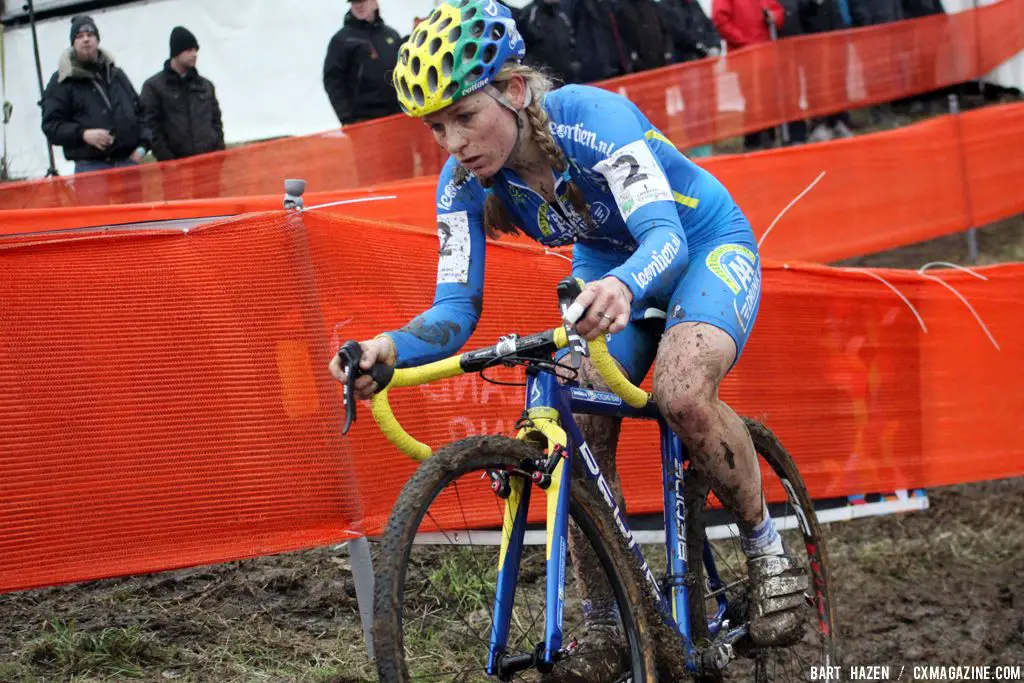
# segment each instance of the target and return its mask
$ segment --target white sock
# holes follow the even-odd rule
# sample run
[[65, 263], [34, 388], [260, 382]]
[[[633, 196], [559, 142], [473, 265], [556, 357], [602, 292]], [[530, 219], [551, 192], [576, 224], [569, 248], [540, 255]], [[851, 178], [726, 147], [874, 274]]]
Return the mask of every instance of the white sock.
[[747, 535], [740, 531], [740, 538], [741, 549], [748, 558], [753, 558], [766, 555], [784, 555], [784, 550], [781, 537], [778, 533], [766, 507], [763, 502], [763, 520]]

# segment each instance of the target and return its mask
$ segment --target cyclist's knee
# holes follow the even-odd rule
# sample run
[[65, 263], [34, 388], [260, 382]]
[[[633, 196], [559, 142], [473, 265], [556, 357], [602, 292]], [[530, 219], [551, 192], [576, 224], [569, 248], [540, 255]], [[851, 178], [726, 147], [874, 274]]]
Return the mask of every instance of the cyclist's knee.
[[718, 420], [717, 393], [707, 382], [692, 376], [664, 378], [660, 383], [656, 373], [654, 397], [661, 413], [688, 447], [692, 450], [712, 433]]
[[718, 385], [731, 360], [717, 342], [713, 333], [721, 331], [708, 325], [700, 324], [684, 328], [678, 325], [667, 332], [659, 349], [653, 384], [654, 398], [665, 418], [692, 451], [714, 431], [720, 419]]

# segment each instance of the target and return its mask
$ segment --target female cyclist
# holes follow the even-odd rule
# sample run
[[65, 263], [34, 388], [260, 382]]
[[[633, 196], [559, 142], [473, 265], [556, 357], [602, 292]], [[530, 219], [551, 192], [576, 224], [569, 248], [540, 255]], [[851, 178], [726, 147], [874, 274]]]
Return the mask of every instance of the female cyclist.
[[[756, 243], [749, 223], [721, 183], [678, 151], [627, 98], [597, 88], [573, 85], [553, 91], [546, 75], [520, 64], [526, 49], [508, 9], [493, 0], [446, 0], [402, 45], [393, 80], [405, 113], [423, 120], [450, 155], [440, 177], [436, 194], [440, 245], [434, 305], [402, 328], [363, 342], [362, 369], [380, 361], [406, 368], [454, 355], [470, 337], [481, 313], [486, 238], [521, 231], [546, 246], [573, 244], [573, 274], [588, 283], [576, 303], [584, 312], [576, 327], [587, 339], [609, 334], [609, 350], [633, 382], [639, 383], [654, 363], [653, 395], [663, 415], [688, 448], [694, 464], [711, 481], [716, 494], [737, 517], [751, 582], [751, 636], [758, 645], [775, 645], [794, 638], [807, 579], [784, 548], [766, 508], [754, 447], [742, 421], [718, 396], [719, 384], [741, 354], [757, 315], [762, 278]], [[621, 421], [612, 418], [580, 415], [577, 419], [606, 476], [618, 486], [613, 460]], [[606, 588], [587, 578], [590, 559], [572, 554], [587, 602], [588, 625], [595, 631], [614, 625], [614, 604]], [[603, 680], [618, 665], [612, 656], [605, 667], [589, 658], [583, 680]], [[369, 399], [376, 388], [368, 375], [356, 380], [357, 396]], [[329, 366], [334, 378], [345, 381], [337, 357]], [[584, 366], [583, 379], [597, 384], [596, 373]], [[651, 317], [652, 308], [668, 311], [665, 320]]]

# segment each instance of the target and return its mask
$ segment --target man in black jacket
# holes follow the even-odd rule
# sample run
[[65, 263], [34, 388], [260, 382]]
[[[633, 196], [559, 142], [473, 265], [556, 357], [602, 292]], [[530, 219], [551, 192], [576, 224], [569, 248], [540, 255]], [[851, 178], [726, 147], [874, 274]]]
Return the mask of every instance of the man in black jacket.
[[377, 0], [350, 0], [351, 8], [345, 17], [344, 27], [333, 36], [329, 44], [323, 70], [324, 87], [340, 122], [345, 125], [401, 112], [397, 96], [390, 79], [396, 65], [401, 36], [381, 20]]
[[42, 99], [42, 129], [50, 144], [63, 147], [65, 158], [75, 162], [75, 173], [135, 165], [144, 155], [150, 144], [150, 134], [142, 121], [139, 97], [125, 73], [115, 65], [113, 56], [99, 47], [99, 34], [94, 21], [87, 14], [72, 18], [70, 35], [71, 46], [62, 53], [57, 71], [52, 75]]
[[571, 83], [579, 81], [580, 63], [576, 56], [576, 46], [573, 26], [567, 14], [562, 9], [558, 0], [535, 0], [520, 11], [516, 19], [517, 26], [525, 42], [527, 53], [524, 61], [528, 64], [545, 68], [556, 78], [565, 83]]
[[225, 149], [221, 113], [213, 84], [197, 72], [196, 65], [199, 46], [194, 34], [179, 25], [173, 29], [170, 36], [170, 58], [164, 64], [162, 71], [148, 79], [142, 87], [141, 98], [146, 123], [152, 134], [152, 151], [160, 162]]
[[562, 7], [571, 18], [576, 45], [576, 56], [580, 65], [579, 78], [580, 82], [589, 83], [624, 74], [629, 70], [629, 62], [625, 47], [620, 39], [618, 26], [615, 16], [615, 0], [575, 0], [570, 10]]

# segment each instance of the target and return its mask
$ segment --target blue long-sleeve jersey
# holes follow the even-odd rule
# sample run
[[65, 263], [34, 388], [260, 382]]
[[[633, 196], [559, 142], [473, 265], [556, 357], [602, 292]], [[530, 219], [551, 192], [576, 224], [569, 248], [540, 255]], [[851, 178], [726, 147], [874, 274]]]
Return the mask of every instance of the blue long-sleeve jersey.
[[[551, 134], [570, 162], [567, 174], [555, 179], [556, 202], [549, 204], [512, 170], [502, 168], [490, 189], [504, 201], [517, 225], [532, 238], [548, 247], [574, 243], [574, 255], [590, 253], [621, 263], [606, 274], [620, 279], [633, 293], [633, 308], [643, 307], [645, 300], [671, 291], [686, 269], [689, 254], [736, 231], [738, 207], [720, 182], [679, 152], [628, 99], [602, 89], [572, 85], [547, 94], [543, 104], [550, 118]], [[415, 366], [455, 354], [473, 333], [482, 309], [485, 250], [483, 211], [487, 193], [471, 173], [457, 182], [455, 158], [447, 161], [439, 180], [437, 192], [438, 229], [440, 244], [436, 291], [433, 306], [401, 329], [386, 333], [395, 343], [398, 367]], [[569, 179], [582, 190], [590, 217], [590, 223], [570, 203], [567, 187]]]

